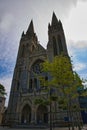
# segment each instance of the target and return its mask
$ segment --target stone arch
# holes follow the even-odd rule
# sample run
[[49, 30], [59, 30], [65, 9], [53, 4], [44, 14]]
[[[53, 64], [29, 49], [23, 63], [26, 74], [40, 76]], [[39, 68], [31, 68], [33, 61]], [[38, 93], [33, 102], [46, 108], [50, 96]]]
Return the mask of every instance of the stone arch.
[[48, 110], [47, 106], [43, 105], [39, 105], [36, 112], [37, 118], [37, 123], [39, 124], [48, 123]]
[[39, 91], [40, 89], [40, 79], [39, 81], [38, 77], [35, 76], [35, 73], [39, 75], [42, 75], [42, 69], [40, 65], [43, 61], [44, 63], [43, 59], [37, 58], [37, 59], [33, 61], [30, 68], [29, 67], [30, 71], [29, 77], [30, 75], [29, 80], [29, 92], [31, 92], [35, 90], [35, 91]]
[[31, 120], [31, 107], [27, 104], [25, 105], [24, 106], [22, 109], [21, 114], [21, 123], [29, 124]]
[[27, 98], [23, 98], [20, 102], [20, 103], [17, 108], [17, 112], [19, 113], [19, 122], [22, 123], [22, 120], [21, 120], [23, 108], [27, 105], [29, 106], [31, 114], [32, 112], [32, 108], [31, 110], [32, 106], [32, 102], [29, 98], [25, 97]]
[[29, 67], [29, 71], [30, 71], [32, 66], [35, 62], [39, 60], [44, 61], [45, 61], [45, 58], [44, 57], [40, 57], [38, 58], [34, 58], [30, 63], [28, 69]]

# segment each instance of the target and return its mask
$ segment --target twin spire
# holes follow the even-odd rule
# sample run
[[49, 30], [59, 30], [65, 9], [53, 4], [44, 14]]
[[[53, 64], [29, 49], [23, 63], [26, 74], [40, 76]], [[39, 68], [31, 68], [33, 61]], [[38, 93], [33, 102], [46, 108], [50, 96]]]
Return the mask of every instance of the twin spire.
[[[58, 27], [59, 23], [61, 27], [62, 25], [62, 24], [60, 20], [58, 22], [58, 20], [54, 12], [53, 12], [51, 25], [52, 27], [57, 25]], [[31, 20], [30, 24], [26, 33], [29, 37], [30, 34], [30, 36], [35, 34], [34, 29], [33, 20]]]

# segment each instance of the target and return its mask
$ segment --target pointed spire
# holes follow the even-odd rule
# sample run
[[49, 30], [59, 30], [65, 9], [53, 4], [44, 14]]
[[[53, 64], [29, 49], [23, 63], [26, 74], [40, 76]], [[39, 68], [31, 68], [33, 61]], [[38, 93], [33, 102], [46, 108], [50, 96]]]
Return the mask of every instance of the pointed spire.
[[60, 19], [59, 18], [59, 23], [62, 27], [62, 23]]
[[61, 20], [59, 20], [59, 26], [62, 31], [63, 29], [63, 28]]
[[51, 26], [50, 27], [50, 22], [48, 25], [49, 30]]
[[33, 20], [31, 20], [29, 27], [26, 33], [30, 35], [35, 33], [34, 32]]
[[21, 37], [22, 36], [23, 37], [25, 35], [23, 30]]
[[58, 20], [54, 12], [53, 12], [51, 25], [53, 26], [58, 24]]

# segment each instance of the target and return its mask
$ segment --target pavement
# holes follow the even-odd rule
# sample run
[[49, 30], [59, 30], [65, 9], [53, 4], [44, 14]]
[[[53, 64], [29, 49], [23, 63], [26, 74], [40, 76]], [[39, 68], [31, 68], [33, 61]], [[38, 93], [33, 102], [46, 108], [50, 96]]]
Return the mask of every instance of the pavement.
[[82, 129], [83, 130], [87, 130], [87, 125], [84, 125]]
[[[12, 128], [0, 126], [0, 130], [28, 130], [26, 129], [31, 130], [50, 130], [50, 128], [44, 128], [46, 129], [40, 128], [42, 129], [38, 128], [40, 129], [36, 128], [38, 129], [33, 128], [35, 129], [31, 128]], [[62, 128], [58, 127], [56, 128], [52, 128], [52, 130], [68, 130], [68, 127], [60, 127]], [[87, 130], [87, 125], [84, 125], [82, 129], [80, 130]], [[75, 127], [75, 130], [77, 130], [79, 129]], [[71, 130], [72, 130], [72, 129], [71, 128]]]

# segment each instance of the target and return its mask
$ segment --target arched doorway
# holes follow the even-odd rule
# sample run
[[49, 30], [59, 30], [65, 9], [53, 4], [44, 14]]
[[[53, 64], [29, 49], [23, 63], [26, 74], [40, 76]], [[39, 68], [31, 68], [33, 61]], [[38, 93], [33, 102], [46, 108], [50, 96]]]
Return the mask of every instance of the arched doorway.
[[37, 110], [37, 123], [39, 124], [48, 123], [48, 110], [46, 106], [42, 105], [40, 105]]
[[21, 123], [25, 123], [26, 124], [30, 123], [31, 119], [31, 109], [29, 105], [27, 103], [23, 108], [21, 114]]

